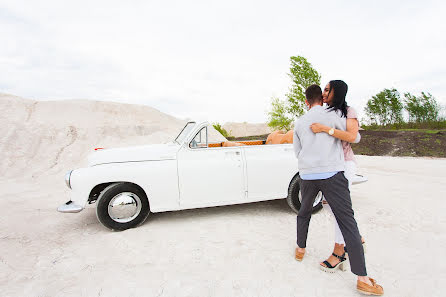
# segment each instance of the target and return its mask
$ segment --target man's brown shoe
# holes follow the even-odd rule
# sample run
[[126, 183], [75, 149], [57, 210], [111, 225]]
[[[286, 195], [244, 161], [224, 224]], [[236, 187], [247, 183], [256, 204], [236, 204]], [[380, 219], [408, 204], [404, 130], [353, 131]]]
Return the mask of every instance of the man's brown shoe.
[[357, 290], [362, 293], [366, 295], [369, 295], [380, 296], [384, 294], [384, 290], [383, 290], [382, 286], [378, 285], [374, 279], [370, 278], [369, 278], [372, 284], [373, 285], [370, 285], [364, 282], [362, 282], [358, 280], [357, 283]]
[[296, 248], [295, 251], [295, 259], [298, 261], [302, 261], [305, 254], [305, 252], [303, 253], [298, 251], [298, 248]]

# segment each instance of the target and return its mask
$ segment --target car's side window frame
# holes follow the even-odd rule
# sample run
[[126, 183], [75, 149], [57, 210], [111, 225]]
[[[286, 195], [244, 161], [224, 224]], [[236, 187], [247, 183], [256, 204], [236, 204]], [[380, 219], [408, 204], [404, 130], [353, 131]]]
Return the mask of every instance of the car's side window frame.
[[[197, 132], [189, 143], [188, 145], [190, 149], [200, 149], [207, 148], [209, 147], [208, 138], [208, 127], [206, 126], [204, 126]], [[200, 143], [202, 143], [202, 136], [201, 134], [203, 129], [206, 129], [205, 134], [206, 139], [205, 146], [199, 147], [200, 146], [194, 147], [192, 145], [193, 140], [194, 142], [198, 134], [200, 134]]]

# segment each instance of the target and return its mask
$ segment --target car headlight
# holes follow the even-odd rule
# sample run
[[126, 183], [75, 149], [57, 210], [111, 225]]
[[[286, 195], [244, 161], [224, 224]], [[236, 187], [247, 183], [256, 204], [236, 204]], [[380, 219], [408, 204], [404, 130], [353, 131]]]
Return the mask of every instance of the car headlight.
[[70, 180], [71, 174], [73, 170], [71, 170], [67, 172], [65, 176], [65, 182], [68, 188], [69, 187], [71, 190], [71, 185]]

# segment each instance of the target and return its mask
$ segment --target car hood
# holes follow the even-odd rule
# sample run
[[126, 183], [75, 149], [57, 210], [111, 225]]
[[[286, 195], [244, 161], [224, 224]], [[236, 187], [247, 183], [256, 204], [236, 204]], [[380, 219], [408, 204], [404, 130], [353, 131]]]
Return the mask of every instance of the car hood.
[[101, 149], [96, 151], [88, 156], [88, 162], [89, 166], [112, 163], [147, 161], [174, 160], [180, 147], [177, 143], [169, 143], [165, 144], [159, 144], [139, 146], [110, 149]]

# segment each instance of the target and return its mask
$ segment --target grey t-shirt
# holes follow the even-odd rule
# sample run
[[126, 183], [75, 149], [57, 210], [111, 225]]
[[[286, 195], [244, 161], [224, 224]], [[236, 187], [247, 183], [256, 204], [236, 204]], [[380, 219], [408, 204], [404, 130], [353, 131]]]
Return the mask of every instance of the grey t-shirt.
[[313, 133], [310, 127], [311, 124], [318, 123], [341, 130], [346, 130], [346, 118], [341, 118], [335, 111], [327, 110], [327, 108], [322, 106], [314, 106], [305, 114], [298, 119], [295, 123], [293, 139], [293, 143], [295, 154], [298, 159], [298, 166], [300, 174], [326, 173], [327, 172], [344, 171], [345, 167], [344, 162], [344, 155], [342, 145], [340, 140], [325, 133]]

